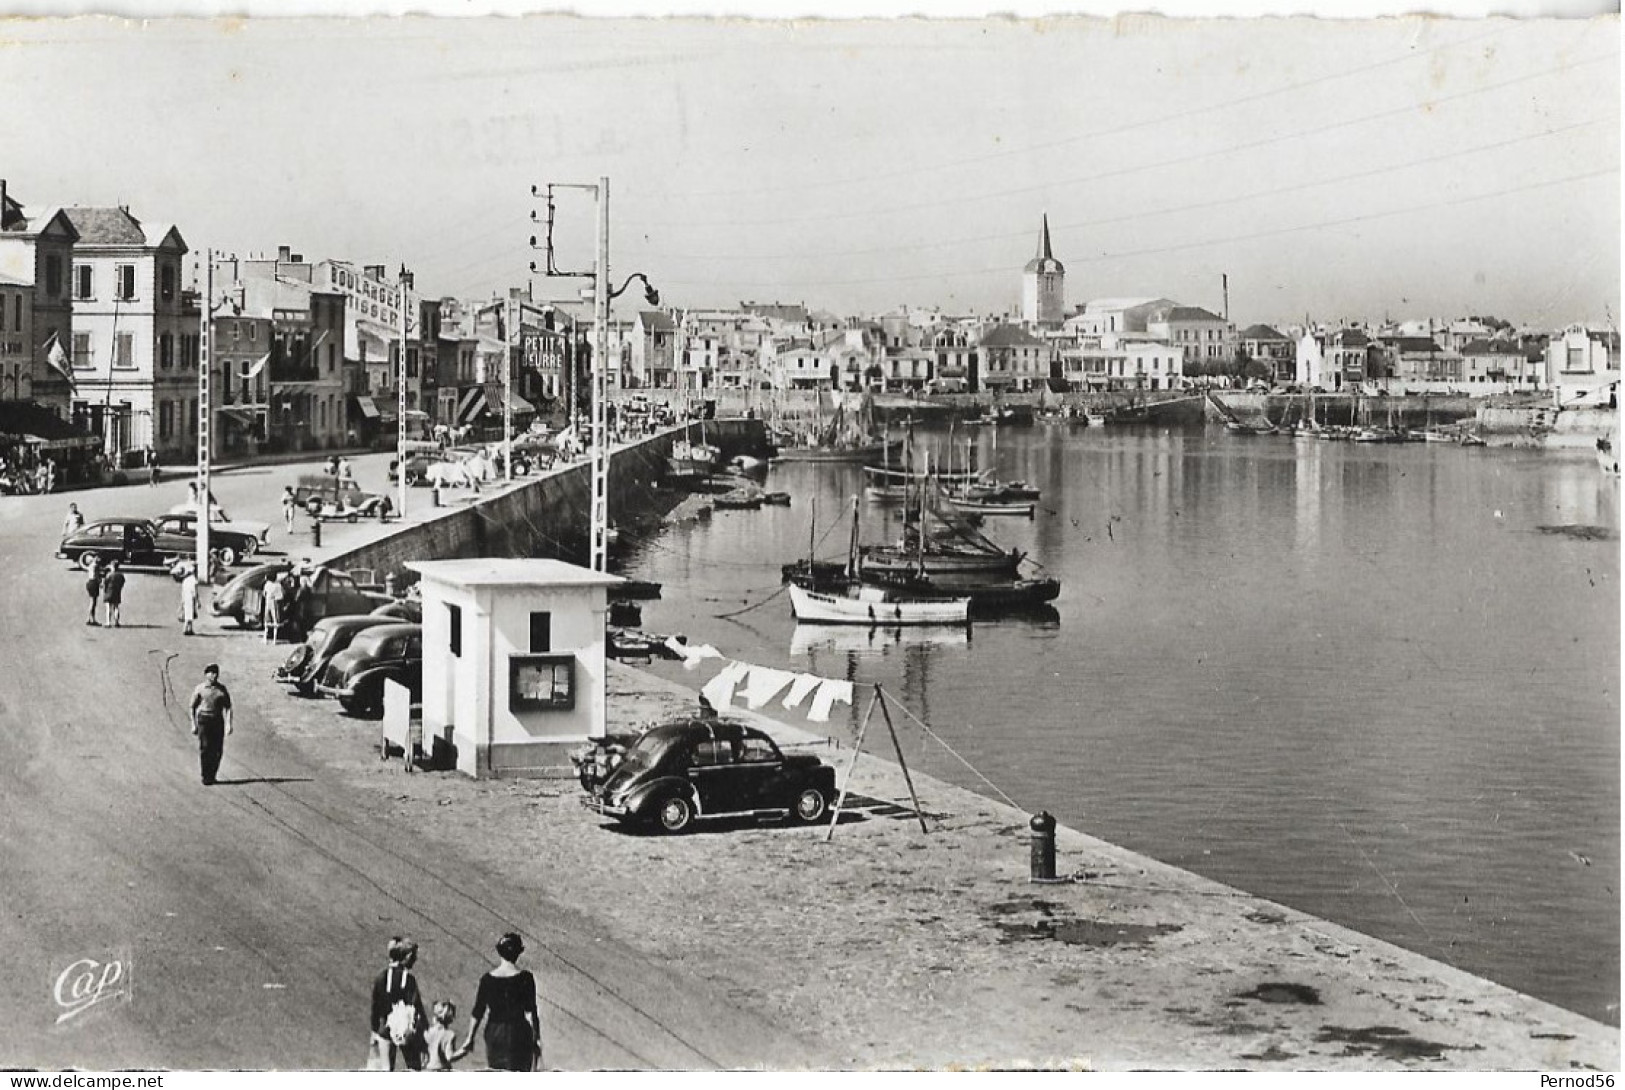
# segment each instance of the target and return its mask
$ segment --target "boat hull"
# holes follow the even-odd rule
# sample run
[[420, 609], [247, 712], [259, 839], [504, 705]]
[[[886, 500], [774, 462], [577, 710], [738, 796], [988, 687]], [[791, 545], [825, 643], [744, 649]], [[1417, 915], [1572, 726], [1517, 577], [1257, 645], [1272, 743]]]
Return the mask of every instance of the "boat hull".
[[1001, 577], [1014, 578], [1021, 558], [1019, 553], [990, 553], [926, 552], [922, 558], [915, 550], [903, 550], [886, 546], [871, 546], [860, 551], [860, 573], [894, 577], [918, 573], [922, 570], [927, 577], [982, 575], [992, 578]]
[[969, 598], [938, 598], [924, 599], [898, 598], [884, 592], [862, 593], [857, 597], [813, 591], [792, 583], [789, 589], [793, 613], [798, 622], [879, 626], [914, 625], [964, 625], [969, 621]]
[[878, 442], [859, 446], [841, 447], [781, 447], [775, 456], [775, 460], [783, 462], [808, 462], [863, 463], [892, 456], [901, 456], [906, 440], [898, 439], [890, 443]]

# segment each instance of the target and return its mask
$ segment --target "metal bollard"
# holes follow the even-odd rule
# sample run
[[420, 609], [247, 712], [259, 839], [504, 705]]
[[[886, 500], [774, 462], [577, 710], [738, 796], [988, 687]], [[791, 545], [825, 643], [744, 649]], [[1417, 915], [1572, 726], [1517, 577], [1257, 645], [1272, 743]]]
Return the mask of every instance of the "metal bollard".
[[1055, 838], [1056, 820], [1047, 812], [1041, 812], [1030, 820], [1031, 838], [1031, 880], [1035, 882], [1055, 881]]
[[317, 547], [321, 547], [321, 538], [322, 524], [321, 519], [317, 518], [312, 520], [311, 532], [313, 545]]
[[442, 505], [440, 485], [437, 483], [432, 486], [432, 506], [437, 508]]

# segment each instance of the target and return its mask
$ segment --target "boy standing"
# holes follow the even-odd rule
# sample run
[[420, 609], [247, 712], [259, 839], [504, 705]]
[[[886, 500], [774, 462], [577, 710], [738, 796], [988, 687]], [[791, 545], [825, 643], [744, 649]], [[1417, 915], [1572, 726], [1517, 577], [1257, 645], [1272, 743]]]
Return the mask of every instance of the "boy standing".
[[117, 560], [111, 560], [109, 564], [109, 569], [102, 583], [102, 594], [105, 605], [105, 620], [108, 627], [119, 627], [122, 592], [126, 579]]

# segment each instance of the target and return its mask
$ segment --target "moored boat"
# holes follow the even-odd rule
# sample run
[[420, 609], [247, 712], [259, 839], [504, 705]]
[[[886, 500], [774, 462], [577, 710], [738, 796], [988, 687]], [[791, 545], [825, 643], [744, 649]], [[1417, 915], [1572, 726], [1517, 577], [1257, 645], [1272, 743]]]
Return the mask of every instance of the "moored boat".
[[720, 452], [716, 447], [686, 439], [679, 439], [674, 443], [671, 454], [667, 458], [669, 477], [685, 480], [696, 480], [710, 476], [715, 469]]
[[860, 584], [842, 593], [815, 592], [792, 582], [789, 589], [793, 614], [798, 622], [838, 624], [881, 625], [962, 625], [969, 622], [969, 597], [919, 597], [880, 586]]

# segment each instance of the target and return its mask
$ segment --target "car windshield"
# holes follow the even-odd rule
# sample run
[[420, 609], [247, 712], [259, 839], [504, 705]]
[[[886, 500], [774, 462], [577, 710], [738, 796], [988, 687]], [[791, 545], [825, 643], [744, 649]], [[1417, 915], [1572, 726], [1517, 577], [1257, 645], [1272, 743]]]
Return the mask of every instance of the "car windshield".
[[619, 769], [630, 772], [654, 768], [680, 740], [667, 735], [651, 732], [643, 735], [628, 749]]

